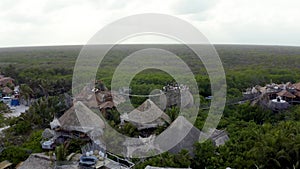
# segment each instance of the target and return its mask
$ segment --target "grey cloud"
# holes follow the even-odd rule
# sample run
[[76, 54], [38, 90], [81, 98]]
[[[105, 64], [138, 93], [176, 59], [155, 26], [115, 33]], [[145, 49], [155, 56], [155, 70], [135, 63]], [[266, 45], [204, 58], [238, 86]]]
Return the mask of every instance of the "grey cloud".
[[217, 0], [179, 0], [173, 7], [174, 12], [177, 14], [187, 14], [200, 13], [205, 11], [213, 7], [217, 2]]

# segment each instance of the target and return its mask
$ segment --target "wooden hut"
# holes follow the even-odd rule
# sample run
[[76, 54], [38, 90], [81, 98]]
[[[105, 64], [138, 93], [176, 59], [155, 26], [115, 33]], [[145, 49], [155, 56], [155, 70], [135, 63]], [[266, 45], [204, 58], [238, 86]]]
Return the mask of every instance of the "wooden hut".
[[279, 96], [283, 98], [284, 100], [289, 101], [293, 100], [293, 99], [297, 97], [291, 93], [290, 92], [286, 90], [283, 90], [278, 93], [276, 94]]
[[121, 120], [121, 121], [125, 121], [129, 122], [138, 128], [138, 130], [141, 130], [149, 128], [156, 128], [156, 127], [165, 125], [167, 123], [171, 123], [171, 120], [169, 116], [165, 113], [154, 103], [149, 99], [147, 99], [143, 104], [129, 113], [125, 113], [120, 116]]

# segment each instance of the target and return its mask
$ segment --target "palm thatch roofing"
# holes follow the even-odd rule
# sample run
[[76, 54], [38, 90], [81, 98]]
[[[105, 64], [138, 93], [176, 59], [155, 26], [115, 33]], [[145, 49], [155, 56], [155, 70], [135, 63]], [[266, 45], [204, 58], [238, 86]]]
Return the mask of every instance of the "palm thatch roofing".
[[0, 164], [0, 169], [5, 169], [13, 165], [11, 164], [13, 163], [8, 162], [10, 161], [4, 160], [6, 161], [2, 161]]
[[210, 137], [214, 144], [214, 145], [218, 147], [225, 144], [229, 139], [227, 132], [224, 130], [219, 130], [215, 129], [217, 130], [212, 131], [212, 135]]
[[148, 152], [154, 153], [152, 152], [162, 153], [162, 150], [160, 150], [159, 146], [156, 144], [154, 142], [156, 138], [156, 136], [154, 135], [152, 135], [146, 138], [138, 137], [140, 138], [126, 138], [125, 142], [123, 142], [123, 144], [126, 148], [126, 151], [124, 155], [126, 155], [127, 157], [144, 156], [148, 156], [146, 155], [150, 153]]
[[51, 160], [47, 156], [40, 154], [34, 154], [30, 155], [28, 159], [22, 163], [22, 165], [17, 169], [35, 169], [33, 168], [40, 169], [53, 169], [53, 165]]
[[295, 98], [296, 96], [286, 90], [283, 90], [278, 93], [277, 94], [278, 96], [290, 98]]
[[48, 139], [53, 138], [55, 134], [55, 132], [54, 131], [49, 129], [50, 128], [47, 128], [43, 131], [42, 136], [43, 138]]
[[[217, 146], [224, 145], [229, 138], [225, 130], [210, 129], [209, 132], [205, 133], [202, 132], [191, 124], [186, 118], [182, 116], [178, 116], [178, 117], [169, 127], [167, 131], [170, 133], [162, 133], [158, 136], [152, 135], [150, 137], [146, 138], [127, 139], [123, 144], [126, 148], [125, 156], [132, 157], [138, 155], [144, 156], [148, 154], [147, 153], [155, 151], [156, 152], [163, 152], [163, 150], [168, 150], [169, 153], [178, 154], [182, 149], [188, 150], [190, 155], [194, 155], [193, 150], [194, 152], [194, 144], [200, 140], [200, 138], [206, 138], [211, 139], [214, 145]], [[211, 133], [211, 136], [206, 134]]]
[[116, 106], [127, 101], [126, 100], [124, 97], [124, 95], [123, 97], [120, 93], [113, 91], [111, 91], [112, 99], [113, 102], [115, 106]]
[[9, 87], [5, 86], [2, 90], [2, 93], [6, 94], [10, 94], [13, 93], [13, 89], [12, 91]]
[[294, 85], [290, 82], [288, 82], [285, 84], [287, 88], [292, 88], [293, 86]]
[[99, 129], [103, 130], [105, 128], [105, 124], [103, 120], [97, 114], [92, 111], [81, 102], [79, 101], [75, 103], [73, 107], [72, 107], [67, 111], [59, 118], [60, 128], [67, 131], [77, 131], [85, 133], [87, 133], [93, 130]]
[[168, 168], [163, 167], [159, 167], [149, 166], [150, 165], [146, 166], [146, 168], [144, 169], [192, 169], [190, 168], [172, 168], [166, 167]]
[[4, 86], [8, 84], [8, 83], [12, 83], [14, 79], [13, 79], [10, 77], [4, 77], [0, 78], [0, 85]]
[[295, 96], [300, 97], [300, 92], [298, 91], [297, 90], [294, 94]]
[[85, 86], [83, 89], [75, 98], [76, 101], [80, 101], [86, 105], [90, 108], [97, 108], [102, 104], [106, 103], [107, 102], [113, 102], [113, 106], [110, 107], [116, 106], [126, 101], [124, 97], [116, 92], [112, 91], [106, 91], [108, 90], [103, 91], [97, 90], [95, 91], [90, 88], [90, 86]]
[[296, 83], [293, 85], [295, 89], [300, 90], [300, 82]]
[[121, 115], [121, 119], [125, 121], [127, 121], [131, 123], [140, 129], [155, 127], [164, 125], [166, 123], [164, 122], [171, 123], [171, 120], [169, 116], [165, 113], [154, 103], [149, 99], [147, 99], [143, 104], [129, 113], [125, 113]]
[[99, 105], [100, 110], [101, 109], [105, 109], [110, 108], [111, 109], [115, 106], [114, 103], [115, 102], [110, 101], [106, 101], [108, 102], [105, 102]]
[[180, 152], [183, 149], [188, 150], [191, 155], [193, 156], [194, 144], [200, 140], [200, 136], [202, 139], [202, 137], [211, 139], [214, 145], [217, 146], [224, 145], [227, 140], [228, 142], [229, 138], [226, 131], [224, 130], [210, 129], [207, 133], [211, 133], [212, 134], [208, 137], [206, 133], [204, 133], [197, 128], [193, 126], [190, 122], [183, 117], [181, 116], [179, 116], [175, 121], [178, 119], [178, 123], [175, 127], [175, 130], [173, 131], [177, 131], [179, 132], [185, 129], [190, 129], [188, 133], [186, 135], [178, 144], [169, 150], [169, 152], [176, 154]]

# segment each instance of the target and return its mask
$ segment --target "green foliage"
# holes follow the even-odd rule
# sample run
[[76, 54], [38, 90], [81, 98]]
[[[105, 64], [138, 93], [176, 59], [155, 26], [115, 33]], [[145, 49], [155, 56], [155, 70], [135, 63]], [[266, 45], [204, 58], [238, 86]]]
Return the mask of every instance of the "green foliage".
[[9, 107], [5, 104], [2, 102], [0, 102], [0, 115], [4, 114], [5, 113], [10, 113]]
[[0, 154], [0, 161], [8, 160], [15, 165], [16, 165], [20, 162], [26, 160], [29, 155], [27, 151], [25, 151], [27, 150], [17, 146], [10, 146], [12, 147], [8, 147], [1, 153]]
[[67, 108], [64, 102], [64, 98], [59, 96], [50, 96], [48, 97], [43, 97], [34, 102], [32, 106], [31, 106], [26, 114], [27, 118], [29, 118], [33, 126], [44, 127], [48, 127], [50, 122], [52, 121], [54, 117], [60, 117]]
[[[175, 167], [212, 168], [299, 168], [299, 148], [300, 110], [298, 105], [286, 111], [275, 113], [246, 103], [242, 105], [227, 106], [218, 127], [222, 129], [226, 129], [229, 134], [230, 140], [224, 146], [214, 147], [210, 141], [195, 145], [195, 157], [191, 158], [184, 152], [174, 155], [166, 153], [147, 159], [142, 163], [138, 164], [135, 168], [143, 168], [147, 165]], [[33, 104], [27, 113], [18, 118], [4, 121], [12, 127], [6, 131], [4, 141], [7, 147], [0, 155], [0, 160], [8, 159], [15, 164], [22, 160], [26, 159], [28, 155], [27, 151], [39, 152], [39, 148], [35, 147], [40, 139], [39, 134], [31, 134], [33, 129], [46, 128], [54, 116], [60, 116], [65, 109], [63, 99], [59, 95], [70, 91], [73, 68], [77, 56], [80, 50], [78, 46], [72, 47], [60, 47], [26, 48], [17, 50], [5, 49], [0, 49], [0, 68], [2, 73], [15, 79], [18, 84], [25, 84], [20, 86], [22, 97], [26, 100], [32, 98], [42, 98]], [[257, 85], [264, 85], [270, 81], [278, 83], [290, 81], [298, 82], [300, 78], [299, 64], [300, 60], [300, 48], [292, 47], [286, 47], [215, 45], [219, 54], [226, 72], [228, 99], [241, 97], [241, 92], [247, 88]], [[211, 95], [210, 82], [206, 71], [203, 65], [192, 51], [183, 46], [175, 45], [152, 45], [147, 47], [155, 47], [168, 50], [176, 54], [188, 64], [195, 75], [201, 97], [201, 104], [210, 103], [203, 97]], [[161, 71], [149, 69], [136, 75], [130, 85], [134, 94], [148, 95], [153, 89], [159, 89], [168, 82], [175, 81], [172, 77]], [[115, 68], [126, 56], [145, 47], [144, 45], [116, 46], [105, 57], [97, 74], [97, 78], [102, 79], [108, 88]], [[201, 129], [206, 118], [208, 112], [201, 110], [198, 115], [195, 126]], [[109, 123], [118, 128], [119, 120], [117, 112], [111, 112], [107, 116]], [[132, 136], [137, 136], [136, 128], [127, 123], [121, 131]], [[141, 104], [146, 99], [132, 97], [131, 100], [135, 107]], [[106, 133], [111, 142], [120, 143], [125, 140], [113, 140], [113, 133]], [[167, 112], [174, 120], [177, 115], [177, 110], [171, 110]], [[58, 148], [57, 152], [62, 160], [64, 155], [63, 148]], [[70, 143], [70, 151], [76, 151], [76, 143]], [[0, 104], [0, 111], [8, 110]], [[4, 120], [0, 113], [0, 126]], [[160, 133], [161, 127], [155, 132]], [[122, 83], [118, 84], [123, 87]]]
[[41, 142], [42, 140], [42, 134], [43, 130], [39, 130], [37, 131], [31, 132], [31, 133], [28, 139], [22, 146], [23, 147], [26, 149], [27, 149], [34, 153], [38, 153], [42, 152]]
[[125, 123], [121, 130], [122, 133], [127, 135], [131, 137], [135, 137], [135, 136], [139, 135], [138, 131], [136, 127], [130, 123]]
[[62, 145], [58, 146], [57, 146], [55, 150], [56, 160], [59, 161], [64, 161], [66, 157], [65, 151], [64, 150], [64, 146]]
[[2, 127], [6, 126], [6, 121], [2, 114], [0, 112], [0, 127]]
[[167, 152], [156, 156], [148, 159], [144, 162], [135, 166], [136, 169], [143, 169], [148, 165], [153, 166], [164, 167], [183, 168], [187, 168], [191, 166], [192, 162], [192, 158], [188, 153], [186, 150], [182, 150], [181, 152], [176, 155], [171, 154]]
[[3, 152], [0, 153], [0, 161], [7, 160], [8, 160], [14, 164], [15, 165], [16, 165], [22, 161], [26, 160], [30, 154], [31, 153], [38, 153], [42, 152], [40, 141], [42, 140], [42, 130], [37, 130], [39, 131], [32, 131], [32, 132], [27, 140], [24, 141], [24, 143], [18, 146], [13, 145], [9, 146], [6, 146]]
[[191, 168], [204, 169], [208, 166], [214, 167], [215, 163], [214, 156], [215, 158], [215, 149], [216, 149], [211, 140], [209, 140], [203, 143], [196, 143], [195, 146], [195, 151], [194, 149], [195, 156], [193, 160], [193, 167]]
[[81, 149], [82, 145], [88, 144], [86, 143], [87, 142], [79, 139], [73, 139], [69, 142], [68, 146], [65, 147], [66, 155], [73, 153], [81, 153]]
[[180, 112], [180, 109], [177, 107], [173, 107], [169, 109], [167, 109], [166, 113], [171, 119], [171, 121], [174, 121], [178, 116]]

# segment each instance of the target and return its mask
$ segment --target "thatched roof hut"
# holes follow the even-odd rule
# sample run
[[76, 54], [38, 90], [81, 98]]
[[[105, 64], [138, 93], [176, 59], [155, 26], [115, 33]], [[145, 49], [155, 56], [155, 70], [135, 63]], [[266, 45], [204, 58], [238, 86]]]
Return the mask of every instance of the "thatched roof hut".
[[59, 119], [60, 127], [62, 130], [71, 131], [77, 131], [85, 133], [87, 133], [93, 130], [98, 129], [102, 129], [102, 131], [105, 127], [105, 124], [103, 120], [97, 114], [92, 111], [82, 103], [79, 101], [75, 103], [73, 107], [72, 107], [62, 115]]
[[5, 86], [2, 90], [2, 93], [5, 94], [12, 94], [13, 93], [13, 89], [12, 91], [9, 87]]
[[14, 79], [13, 79], [10, 77], [3, 77], [3, 75], [1, 79], [0, 77], [0, 86], [6, 86], [8, 84], [13, 84]]
[[283, 90], [278, 93], [276, 94], [279, 96], [289, 98], [295, 98], [296, 96], [286, 90]]
[[[91, 89], [90, 86], [85, 86], [83, 89], [75, 98], [76, 101], [80, 101], [86, 105], [90, 108], [97, 108], [101, 105], [106, 103], [107, 102], [112, 102], [113, 104], [114, 105], [110, 107], [116, 106], [126, 101], [125, 98], [116, 92], [112, 91], [110, 91], [104, 90], [106, 91], [96, 90], [96, 91]], [[107, 103], [110, 104], [112, 103]]]
[[[198, 143], [201, 137], [203, 137], [211, 139], [214, 145], [217, 146], [224, 145], [227, 140], [228, 142], [229, 138], [227, 132], [224, 130], [210, 129], [208, 133], [212, 134], [208, 137], [206, 133], [204, 133], [197, 128], [193, 126], [190, 122], [180, 115], [178, 118], [178, 124], [175, 126], [174, 131], [180, 132], [181, 131], [185, 131], [186, 129], [190, 129], [189, 131], [183, 139], [175, 146], [168, 151], [175, 154], [176, 154], [180, 152], [183, 149], [188, 150], [191, 155], [193, 155], [194, 145], [197, 141]], [[175, 133], [174, 136], [175, 138]]]
[[136, 126], [139, 130], [145, 129], [148, 128], [154, 128], [158, 126], [162, 126], [166, 123], [171, 123], [171, 120], [169, 116], [165, 113], [154, 103], [149, 99], [147, 99], [143, 104], [129, 113], [125, 113], [120, 116], [121, 120], [129, 122]]
[[51, 161], [49, 157], [41, 154], [33, 154], [31, 155], [30, 155], [28, 159], [22, 163], [22, 165], [17, 169], [31, 169], [35, 168], [40, 169], [52, 169], [53, 167], [52, 161]]
[[299, 90], [300, 92], [300, 82], [299, 82], [297, 83], [296, 83], [293, 85], [295, 89]]
[[48, 128], [47, 128], [43, 131], [42, 136], [44, 139], [49, 139], [54, 137], [55, 133], [54, 131]]

